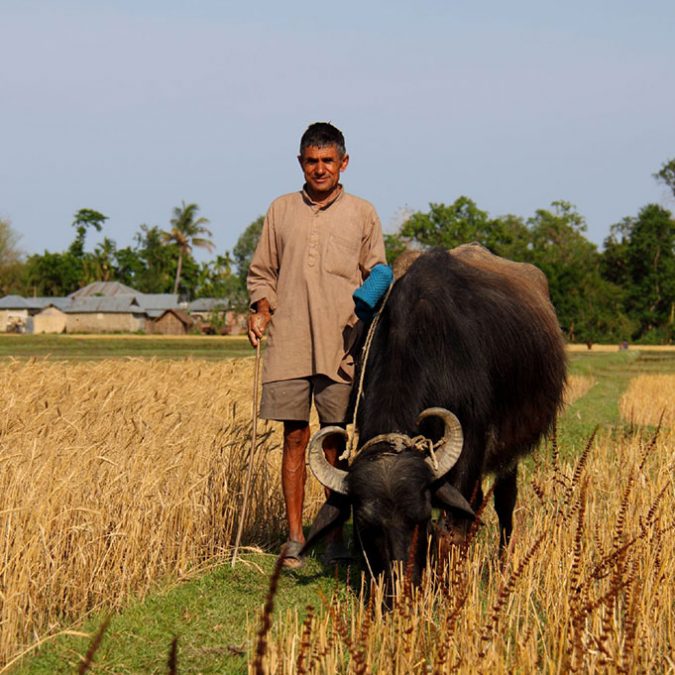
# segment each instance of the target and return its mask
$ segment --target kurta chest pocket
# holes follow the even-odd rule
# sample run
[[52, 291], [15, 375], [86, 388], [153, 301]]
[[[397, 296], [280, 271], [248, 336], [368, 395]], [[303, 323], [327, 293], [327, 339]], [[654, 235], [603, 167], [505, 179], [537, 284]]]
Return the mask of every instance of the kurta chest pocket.
[[324, 259], [324, 268], [326, 272], [350, 279], [354, 277], [357, 271], [359, 263], [359, 248], [360, 242], [348, 239], [331, 234], [328, 239]]

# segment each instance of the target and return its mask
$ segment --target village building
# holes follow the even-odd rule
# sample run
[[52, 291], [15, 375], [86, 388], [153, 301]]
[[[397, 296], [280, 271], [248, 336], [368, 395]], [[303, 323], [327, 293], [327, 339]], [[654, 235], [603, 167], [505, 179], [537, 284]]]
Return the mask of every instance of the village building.
[[235, 312], [228, 308], [226, 300], [216, 298], [201, 298], [189, 303], [181, 303], [176, 294], [150, 294], [142, 293], [119, 282], [94, 282], [65, 297], [49, 298], [25, 298], [14, 295], [0, 298], [0, 332], [51, 333], [141, 333], [169, 335], [183, 335], [191, 331], [216, 334], [241, 334], [245, 332], [246, 314]]
[[134, 296], [116, 296], [112, 297], [85, 297], [66, 305], [64, 309], [66, 316], [66, 333], [105, 333], [140, 332], [144, 330], [146, 321], [146, 314], [143, 308]]
[[57, 306], [51, 304], [33, 317], [32, 333], [36, 334], [60, 334], [66, 332], [67, 320], [67, 314]]
[[159, 316], [146, 322], [146, 332], [150, 334], [173, 335], [183, 335], [188, 334], [190, 330], [195, 324], [195, 320], [182, 309], [166, 309]]
[[0, 332], [33, 333], [33, 327], [34, 317], [43, 311], [47, 307], [52, 306], [59, 307], [67, 302], [67, 298], [53, 298], [39, 297], [25, 298], [15, 295], [8, 295], [0, 299]]
[[188, 303], [188, 312], [198, 323], [201, 332], [215, 334], [239, 335], [246, 333], [246, 314], [232, 310], [224, 300], [217, 298], [200, 298]]

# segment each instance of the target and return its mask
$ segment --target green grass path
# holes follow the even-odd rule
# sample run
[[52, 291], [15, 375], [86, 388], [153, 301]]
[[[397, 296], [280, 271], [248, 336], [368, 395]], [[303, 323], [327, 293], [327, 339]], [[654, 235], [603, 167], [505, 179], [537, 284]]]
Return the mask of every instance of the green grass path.
[[[258, 613], [265, 599], [274, 557], [268, 554], [247, 554], [233, 571], [228, 563], [196, 579], [152, 595], [142, 602], [134, 602], [123, 612], [114, 616], [95, 659], [94, 673], [166, 673], [166, 661], [172, 639], [177, 635], [179, 673], [245, 673], [249, 647], [246, 641], [246, 622], [257, 626]], [[612, 353], [574, 353], [570, 355], [570, 373], [596, 377], [596, 384], [587, 394], [568, 409], [559, 422], [558, 434], [559, 446], [565, 455], [579, 452], [596, 426], [615, 427], [620, 424], [618, 401], [632, 377], [641, 373], [675, 373], [675, 352], [630, 352]], [[274, 620], [282, 622], [286, 608], [303, 608], [308, 604], [320, 606], [319, 590], [329, 596], [336, 585], [332, 574], [312, 558], [301, 571], [283, 573], [276, 601]], [[87, 651], [88, 638], [62, 637], [47, 644], [11, 672], [24, 673], [69, 673], [76, 670], [79, 656]], [[79, 629], [93, 633], [105, 617], [99, 614]]]
[[250, 356], [254, 353], [245, 336], [190, 336], [172, 337], [133, 335], [89, 336], [77, 335], [22, 335], [0, 334], [0, 358], [34, 358], [54, 360], [83, 361], [110, 358], [162, 358], [173, 359], [186, 358], [219, 359], [233, 357]]
[[[229, 562], [195, 580], [174, 586], [150, 596], [144, 602], [133, 602], [123, 613], [113, 616], [95, 658], [91, 673], [166, 673], [169, 650], [174, 637], [178, 638], [178, 673], [245, 673], [250, 646], [247, 640], [247, 623], [257, 628], [259, 614], [266, 595], [275, 558], [272, 554], [247, 554], [240, 558], [233, 570]], [[336, 584], [333, 572], [325, 568], [314, 558], [310, 558], [301, 570], [283, 570], [275, 600], [274, 620], [279, 621], [289, 608], [298, 608], [304, 613], [307, 604], [318, 608], [321, 603], [318, 590], [329, 598], [336, 588], [344, 590], [344, 577]], [[34, 657], [25, 659], [9, 672], [15, 673], [50, 674], [77, 672], [81, 654], [86, 653], [90, 641], [89, 637], [63, 636], [44, 645]], [[93, 634], [106, 618], [100, 614], [78, 629]]]

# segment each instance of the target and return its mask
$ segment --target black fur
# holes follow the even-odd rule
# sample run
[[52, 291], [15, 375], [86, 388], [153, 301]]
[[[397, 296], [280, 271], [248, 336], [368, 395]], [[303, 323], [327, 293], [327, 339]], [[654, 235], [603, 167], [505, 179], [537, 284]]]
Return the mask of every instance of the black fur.
[[[500, 523], [502, 547], [508, 542], [512, 527], [512, 513], [516, 498], [517, 459], [530, 452], [551, 428], [562, 402], [566, 373], [566, 357], [561, 333], [543, 281], [541, 286], [502, 265], [476, 265], [438, 248], [421, 255], [396, 283], [383, 310], [367, 360], [363, 393], [357, 421], [360, 444], [381, 433], [400, 432], [413, 437], [421, 432], [435, 440], [443, 433], [439, 420], [428, 420], [419, 430], [414, 420], [422, 410], [437, 405], [456, 413], [464, 432], [464, 448], [456, 465], [444, 480], [476, 508], [482, 500], [481, 479], [486, 472], [496, 474], [495, 505]], [[386, 569], [393, 560], [415, 560], [415, 575], [419, 578], [435, 486], [420, 453], [384, 454], [388, 448], [379, 446], [356, 458], [349, 471], [349, 489], [356, 525], [363, 543], [375, 573]], [[449, 524], [460, 529], [466, 526], [467, 511], [449, 506]], [[409, 549], [415, 527], [422, 528], [423, 547], [411, 553]]]

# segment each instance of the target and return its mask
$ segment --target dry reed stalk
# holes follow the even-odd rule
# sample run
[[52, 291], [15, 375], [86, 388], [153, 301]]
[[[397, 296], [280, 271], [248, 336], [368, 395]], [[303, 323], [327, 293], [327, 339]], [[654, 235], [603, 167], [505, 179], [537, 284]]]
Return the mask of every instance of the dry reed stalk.
[[273, 571], [270, 577], [269, 587], [260, 621], [260, 628], [258, 632], [256, 645], [255, 656], [253, 663], [253, 669], [256, 675], [264, 675], [265, 671], [263, 666], [267, 648], [267, 637], [272, 624], [272, 616], [274, 608], [274, 600], [277, 590], [284, 559], [283, 552], [277, 557]]
[[305, 664], [311, 664], [312, 648], [311, 638], [312, 630], [312, 624], [314, 617], [314, 607], [309, 604], [306, 608], [306, 616], [303, 622], [300, 648], [296, 662], [296, 672], [300, 675], [308, 672]]
[[88, 671], [93, 663], [94, 657], [102, 641], [103, 636], [109, 625], [110, 621], [110, 617], [107, 617], [100, 626], [91, 642], [85, 655], [83, 658], [78, 670], [79, 675], [82, 675]]
[[174, 637], [171, 643], [169, 651], [169, 655], [167, 661], [167, 667], [169, 675], [177, 675], [178, 671], [178, 638]]

